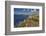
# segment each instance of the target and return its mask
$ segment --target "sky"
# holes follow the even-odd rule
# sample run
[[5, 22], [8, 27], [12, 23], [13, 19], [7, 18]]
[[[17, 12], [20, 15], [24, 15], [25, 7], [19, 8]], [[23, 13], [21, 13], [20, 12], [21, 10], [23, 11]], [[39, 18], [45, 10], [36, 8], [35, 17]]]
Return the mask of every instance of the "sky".
[[39, 11], [39, 9], [35, 9], [23, 8], [14, 8], [14, 14], [28, 14], [28, 15], [35, 11]]

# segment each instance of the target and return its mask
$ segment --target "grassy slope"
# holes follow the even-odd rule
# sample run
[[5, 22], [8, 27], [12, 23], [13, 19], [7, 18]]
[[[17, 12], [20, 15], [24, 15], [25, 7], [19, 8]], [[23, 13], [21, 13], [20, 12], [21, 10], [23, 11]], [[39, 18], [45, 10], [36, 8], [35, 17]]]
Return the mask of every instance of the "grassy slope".
[[24, 20], [26, 21], [21, 21], [23, 22], [19, 24], [22, 24], [17, 27], [34, 27], [39, 26], [39, 16], [32, 16], [32, 18], [28, 18]]

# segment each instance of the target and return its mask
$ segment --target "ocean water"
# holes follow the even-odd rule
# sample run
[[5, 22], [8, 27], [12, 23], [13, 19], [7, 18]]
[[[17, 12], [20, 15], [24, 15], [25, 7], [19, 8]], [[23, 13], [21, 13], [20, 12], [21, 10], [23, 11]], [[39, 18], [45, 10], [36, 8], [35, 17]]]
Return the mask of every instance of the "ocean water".
[[23, 19], [25, 19], [29, 16], [27, 15], [14, 15], [14, 25], [16, 25], [16, 27], [19, 23], [20, 22], [25, 20]]

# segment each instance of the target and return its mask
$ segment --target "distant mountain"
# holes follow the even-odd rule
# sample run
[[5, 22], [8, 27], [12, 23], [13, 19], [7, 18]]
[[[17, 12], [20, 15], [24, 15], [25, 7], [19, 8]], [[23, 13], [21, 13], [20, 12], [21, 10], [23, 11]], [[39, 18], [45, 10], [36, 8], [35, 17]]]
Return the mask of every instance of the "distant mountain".
[[33, 14], [31, 15], [39, 15], [39, 11], [35, 11], [31, 13]]

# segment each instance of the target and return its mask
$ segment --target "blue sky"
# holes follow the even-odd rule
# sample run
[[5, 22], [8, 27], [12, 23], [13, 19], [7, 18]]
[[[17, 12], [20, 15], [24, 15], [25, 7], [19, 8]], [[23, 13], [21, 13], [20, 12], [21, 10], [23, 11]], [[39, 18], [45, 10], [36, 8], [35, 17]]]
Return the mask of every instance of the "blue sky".
[[[14, 14], [31, 14], [33, 10], [34, 12], [35, 9], [23, 8], [14, 8]], [[36, 11], [39, 11], [39, 9], [36, 9]]]

